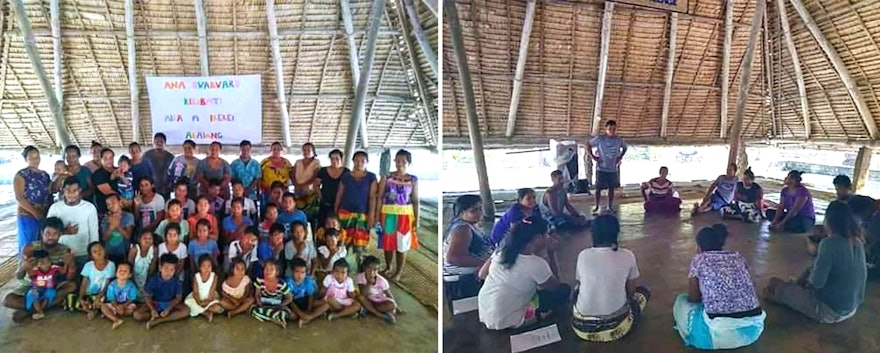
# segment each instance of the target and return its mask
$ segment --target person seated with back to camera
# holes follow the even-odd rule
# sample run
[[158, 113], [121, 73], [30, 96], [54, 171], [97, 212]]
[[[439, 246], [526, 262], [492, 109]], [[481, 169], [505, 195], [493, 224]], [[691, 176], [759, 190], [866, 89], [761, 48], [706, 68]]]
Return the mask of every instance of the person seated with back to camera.
[[[854, 194], [851, 180], [847, 175], [839, 175], [834, 178], [833, 183], [836, 193], [836, 200], [847, 203], [855, 217], [857, 224], [861, 231], [861, 235], [865, 243], [866, 259], [869, 269], [876, 268], [877, 258], [880, 253], [880, 247], [878, 247], [878, 240], [880, 240], [880, 211], [878, 208], [877, 200], [867, 196]], [[818, 250], [818, 246], [821, 240], [829, 237], [823, 225], [818, 225], [813, 228], [812, 234], [807, 237], [807, 247], [810, 254], [815, 256]]]
[[545, 191], [541, 201], [540, 207], [545, 219], [547, 219], [554, 228], [561, 231], [567, 231], [576, 232], [584, 229], [589, 226], [589, 220], [576, 209], [571, 203], [564, 185], [564, 179], [561, 171], [555, 170], [551, 174], [553, 185]]
[[668, 172], [668, 168], [664, 166], [660, 168], [658, 177], [653, 178], [647, 182], [642, 184], [641, 191], [644, 201], [644, 208], [647, 213], [677, 213], [680, 211], [681, 199], [675, 196], [675, 189], [673, 183], [667, 179]]

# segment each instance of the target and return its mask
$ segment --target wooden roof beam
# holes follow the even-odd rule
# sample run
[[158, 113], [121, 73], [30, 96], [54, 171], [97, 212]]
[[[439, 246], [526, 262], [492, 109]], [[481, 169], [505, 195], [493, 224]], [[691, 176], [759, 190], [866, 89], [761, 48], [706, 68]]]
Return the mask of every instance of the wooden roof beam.
[[728, 118], [729, 110], [728, 103], [729, 105], [730, 69], [730, 57], [733, 25], [733, 0], [725, 0], [725, 14], [724, 21], [725, 35], [723, 44], [721, 77], [722, 81], [721, 86], [720, 113], [721, 127], [719, 136], [723, 139], [727, 137]]
[[281, 128], [283, 140], [286, 147], [292, 146], [289, 112], [287, 108], [287, 102], [285, 94], [283, 71], [283, 61], [280, 49], [280, 41], [278, 37], [277, 20], [276, 22], [274, 0], [267, 0], [266, 6], [268, 26], [272, 48], [276, 88], [277, 102], [279, 110], [281, 114]]
[[422, 0], [422, 2], [430, 11], [434, 16], [439, 18], [438, 5], [438, 0]]
[[197, 27], [200, 62], [200, 72], [201, 76], [209, 76], [208, 48], [207, 43], [207, 20], [203, 0], [194, 0], [195, 11]]
[[[473, 150], [475, 163], [483, 206], [484, 218], [484, 223], [490, 223], [494, 218], [495, 208], [489, 183], [481, 133], [476, 108], [475, 97], [469, 69], [467, 54], [455, 1], [443, 1], [444, 17], [448, 24], [454, 54], [457, 66], [466, 109], [470, 146]], [[444, 137], [444, 149], [447, 144]]]
[[605, 2], [601, 33], [601, 41], [597, 84], [594, 105], [592, 127], [592, 134], [597, 136], [600, 131], [601, 113], [604, 92], [605, 81], [607, 70], [607, 64], [609, 52], [611, 35], [612, 16], [614, 8], [614, 2]]
[[807, 27], [818, 44], [831, 62], [845, 86], [859, 113], [865, 125], [870, 137], [875, 140], [880, 138], [880, 134], [871, 112], [863, 98], [858, 86], [842, 59], [833, 46], [826, 38], [801, 0], [789, 0]]
[[[749, 34], [749, 39], [741, 65], [741, 75], [740, 84], [735, 111], [733, 124], [731, 128], [729, 141], [730, 141], [728, 164], [736, 163], [739, 151], [742, 146], [741, 143], [743, 121], [751, 78], [751, 74], [753, 63], [755, 45], [758, 40], [758, 36], [762, 26], [766, 3], [764, 0], [757, 0], [756, 7]], [[722, 126], [723, 131], [726, 126]]]
[[[341, 0], [340, 3], [342, 10], [342, 15], [348, 46], [349, 61], [351, 69], [352, 87], [352, 92], [356, 95], [360, 75], [359, 56], [353, 22], [352, 14], [349, 0]], [[365, 149], [368, 145], [368, 127], [366, 117], [362, 116], [359, 130], [362, 144]]]
[[515, 132], [516, 119], [522, 86], [522, 82], [527, 59], [530, 35], [532, 29], [536, 6], [536, 0], [528, 0], [519, 49], [519, 53], [510, 104], [506, 135], [508, 137], [512, 137]]
[[801, 109], [805, 131], [805, 138], [809, 139], [811, 135], [811, 128], [810, 123], [809, 108], [804, 78], [798, 54], [792, 37], [790, 25], [786, 13], [785, 0], [777, 0], [777, 6], [784, 36], [784, 41], [791, 57], [792, 65], [794, 69], [797, 86], [800, 99]]
[[661, 138], [666, 138], [667, 134], [668, 115], [673, 84], [673, 79], [675, 67], [676, 43], [677, 37], [678, 17], [678, 13], [672, 12], [669, 19], [670, 32], [669, 33], [669, 44], [667, 60], [666, 80], [666, 84], [664, 92], [661, 120], [661, 129], [660, 134]]
[[424, 54], [435, 77], [439, 77], [439, 72], [438, 68], [437, 57], [423, 29], [413, 0], [403, 0], [409, 20], [411, 29], [416, 38], [423, 53]]
[[55, 142], [57, 146], [62, 147], [72, 144], [72, 140], [68, 132], [67, 125], [63, 116], [63, 112], [62, 107], [57, 98], [43, 66], [39, 51], [36, 44], [36, 41], [31, 31], [31, 26], [22, 0], [12, 0], [16, 16], [19, 22], [19, 28], [24, 41], [24, 46], [35, 72], [39, 82], [47, 99], [53, 118], [58, 138]]
[[[410, 37], [406, 34], [411, 29], [407, 27], [404, 10], [401, 6], [396, 6], [397, 16], [402, 33], [403, 40], [406, 47], [406, 52], [410, 59], [409, 62], [413, 77], [414, 82], [408, 81], [412, 93], [413, 83], [415, 84], [415, 91], [418, 95], [416, 102], [425, 118], [419, 121], [427, 142], [431, 144], [437, 145], [436, 129], [433, 126], [433, 117], [432, 112], [435, 110], [430, 108], [430, 104], [428, 100], [428, 93], [416, 55], [415, 47]], [[398, 57], [401, 61], [401, 66], [404, 67], [402, 51], [397, 50]], [[392, 17], [388, 14], [388, 21]]]
[[[51, 0], [50, 3], [51, 30], [53, 39], [53, 62], [54, 66], [53, 71], [55, 94], [63, 114], [64, 99], [63, 98], [63, 50], [61, 40], [60, 5], [60, 0]], [[60, 128], [56, 128], [56, 141], [60, 141], [60, 137], [59, 132], [62, 128], [67, 129], [65, 126]]]
[[[378, 33], [382, 20], [386, 4], [386, 0], [374, 0], [368, 24], [368, 28], [366, 48], [363, 70], [360, 75], [357, 87], [353, 109], [346, 136], [344, 155], [349, 156], [353, 155], [355, 147], [357, 133], [364, 114], [367, 91], [372, 70], [375, 56]], [[345, 167], [351, 166], [351, 159], [345, 159]]]
[[[325, 36], [333, 34], [338, 35], [347, 34], [343, 28], [286, 28], [277, 30], [280, 37], [300, 36], [304, 35]], [[181, 30], [177, 31], [165, 30], [147, 30], [135, 34], [136, 38], [159, 38], [182, 39], [200, 39], [198, 31], [191, 31]], [[206, 34], [206, 38], [250, 40], [266, 39], [271, 36], [264, 31], [243, 31], [213, 31]], [[108, 36], [125, 37], [127, 33], [123, 30], [101, 30], [79, 29], [65, 29], [61, 36], [65, 37]], [[51, 37], [53, 33], [48, 29], [33, 29], [33, 37]], [[379, 36], [395, 36], [399, 34], [398, 29], [388, 28], [382, 28], [379, 32]], [[4, 36], [17, 38], [22, 35], [5, 31]], [[359, 35], [364, 33], [366, 29], [355, 29], [354, 34]]]
[[125, 15], [125, 24], [128, 60], [128, 77], [130, 94], [132, 133], [133, 131], [133, 140], [137, 142], [141, 141], [140, 137], [139, 120], [139, 92], [136, 59], [136, 52], [134, 32], [134, 0], [126, 0], [124, 5]]

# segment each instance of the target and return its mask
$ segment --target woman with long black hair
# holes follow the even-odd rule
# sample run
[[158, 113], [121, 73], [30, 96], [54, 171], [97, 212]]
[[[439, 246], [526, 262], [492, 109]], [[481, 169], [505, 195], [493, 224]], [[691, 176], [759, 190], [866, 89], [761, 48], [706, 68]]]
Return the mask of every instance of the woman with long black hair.
[[469, 297], [477, 294], [481, 284], [476, 275], [478, 271], [490, 257], [494, 249], [479, 226], [483, 216], [482, 207], [482, 199], [477, 195], [470, 194], [458, 197], [453, 206], [453, 218], [444, 232], [443, 249], [443, 270], [444, 276], [453, 275], [459, 275], [459, 293], [455, 293], [455, 297]]
[[785, 281], [773, 276], [764, 292], [767, 299], [787, 306], [821, 323], [834, 323], [841, 322], [853, 316], [864, 298], [867, 274], [864, 245], [850, 207], [842, 201], [833, 201], [826, 210], [825, 224], [826, 232], [831, 235], [820, 242], [817, 255], [813, 263], [796, 281]]
[[548, 233], [548, 224], [544, 219], [528, 217], [513, 226], [510, 235], [506, 238], [501, 247], [480, 270], [480, 277], [485, 278], [485, 282], [478, 295], [479, 319], [488, 329], [497, 330], [519, 327], [537, 322], [566, 305], [572, 288], [568, 285], [560, 282], [557, 274], [552, 271], [549, 262], [538, 254], [546, 252], [553, 242]]
[[780, 203], [777, 209], [767, 211], [767, 218], [772, 220], [771, 230], [778, 231], [784, 231], [796, 233], [804, 233], [812, 229], [815, 223], [815, 210], [812, 197], [809, 191], [802, 183], [802, 173], [798, 171], [790, 171], [784, 181], [785, 185], [781, 192]]

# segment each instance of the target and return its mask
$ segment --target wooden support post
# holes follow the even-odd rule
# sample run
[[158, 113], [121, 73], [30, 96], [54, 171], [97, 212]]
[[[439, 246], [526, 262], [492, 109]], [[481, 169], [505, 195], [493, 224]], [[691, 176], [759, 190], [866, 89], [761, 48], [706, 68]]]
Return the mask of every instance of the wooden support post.
[[536, 0], [528, 0], [525, 17], [522, 31], [517, 64], [510, 104], [506, 135], [508, 137], [512, 137], [515, 132], [515, 128], [517, 113], [520, 97], [522, 87], [522, 83], [525, 67], [527, 63], [527, 58], [530, 35], [533, 25], [533, 21], [535, 13], [536, 4]]
[[741, 75], [740, 84], [735, 111], [733, 125], [730, 132], [730, 143], [728, 163], [736, 163], [739, 150], [742, 145], [741, 140], [743, 121], [750, 83], [755, 44], [758, 40], [758, 36], [762, 26], [762, 17], [765, 11], [765, 1], [760, 0], [756, 2], [756, 8], [749, 34], [749, 39], [740, 70]]
[[598, 77], [594, 105], [592, 127], [592, 133], [594, 136], [600, 133], [601, 112], [604, 93], [605, 82], [610, 44], [611, 34], [612, 16], [614, 7], [614, 3], [609, 1], [605, 3], [601, 33], [601, 40]]
[[667, 60], [666, 83], [664, 94], [662, 110], [662, 116], [660, 136], [662, 138], [667, 138], [667, 133], [668, 115], [673, 83], [673, 78], [675, 66], [676, 47], [677, 31], [678, 13], [672, 12], [670, 15], [669, 24], [670, 28], [669, 33], [669, 43]]
[[[376, 50], [376, 44], [378, 37], [378, 32], [385, 10], [386, 0], [374, 0], [369, 20], [363, 70], [360, 74], [354, 103], [346, 137], [346, 141], [344, 153], [345, 156], [352, 156], [355, 148], [356, 138], [358, 131], [365, 109], [366, 97], [374, 59]], [[351, 158], [345, 158], [345, 167], [351, 167]]]
[[439, 17], [438, 6], [438, 0], [422, 0], [423, 4], [425, 4], [435, 17]]
[[[61, 35], [60, 14], [60, 0], [51, 0], [50, 5], [51, 28], [53, 40], [53, 49], [54, 69], [53, 73], [55, 89], [55, 94], [63, 112], [64, 103], [63, 94], [63, 71]], [[55, 135], [56, 141], [60, 141], [59, 129], [56, 129], [56, 133]]]
[[841, 80], [844, 84], [860, 115], [865, 125], [871, 139], [880, 139], [880, 133], [874, 120], [869, 108], [864, 100], [857, 84], [851, 75], [845, 64], [832, 44], [827, 40], [822, 32], [801, 0], [789, 0], [800, 16], [815, 39], [836, 70]]
[[273, 54], [278, 109], [281, 113], [282, 134], [285, 147], [291, 147], [292, 143], [290, 131], [290, 120], [289, 113], [287, 109], [287, 100], [285, 94], [285, 87], [283, 73], [283, 62], [280, 50], [280, 43], [278, 35], [277, 24], [275, 13], [274, 0], [267, 0], [266, 5], [268, 25]]
[[723, 139], [727, 137], [728, 119], [729, 108], [728, 107], [729, 100], [730, 72], [730, 57], [733, 26], [733, 0], [725, 0], [725, 17], [724, 22], [725, 34], [723, 46], [722, 61], [721, 83], [720, 120], [721, 120], [720, 137]]
[[811, 129], [809, 111], [809, 107], [806, 92], [804, 77], [799, 59], [793, 39], [788, 18], [786, 14], [786, 10], [784, 0], [777, 0], [777, 6], [781, 23], [785, 43], [791, 57], [792, 65], [794, 69], [796, 81], [800, 98], [801, 110], [805, 131], [805, 139], [809, 139], [811, 135]]
[[55, 145], [62, 148], [72, 144], [71, 140], [63, 114], [62, 107], [56, 96], [51, 83], [43, 66], [39, 51], [37, 47], [35, 38], [33, 35], [30, 22], [25, 11], [23, 0], [11, 0], [14, 7], [15, 14], [19, 22], [19, 27], [23, 40], [25, 49], [39, 82], [48, 101], [55, 125], [57, 138]]
[[[356, 95], [360, 74], [359, 55], [352, 17], [351, 9], [349, 0], [341, 0], [342, 16], [348, 43], [349, 61], [351, 69], [352, 87], [353, 94]], [[362, 113], [359, 131], [363, 148], [369, 147], [368, 130], [366, 116]]]
[[139, 114], [139, 92], [137, 71], [136, 58], [136, 52], [134, 32], [134, 0], [126, 0], [124, 5], [125, 7], [125, 23], [128, 58], [128, 75], [130, 94], [132, 132], [133, 134], [132, 140], [140, 143]]
[[423, 53], [424, 54], [435, 77], [439, 78], [437, 57], [421, 25], [413, 0], [404, 0], [405, 9], [409, 19], [411, 29], [417, 40]]
[[195, 11], [197, 26], [200, 61], [200, 72], [201, 76], [209, 76], [208, 46], [207, 43], [207, 20], [203, 0], [194, 0]]
[[855, 162], [853, 180], [853, 190], [856, 194], [861, 191], [865, 185], [868, 179], [869, 171], [873, 150], [867, 147], [860, 147], [858, 151], [857, 157]]
[[489, 184], [481, 134], [477, 114], [473, 88], [469, 70], [467, 55], [457, 10], [454, 1], [443, 1], [444, 13], [449, 28], [463, 93], [465, 103], [470, 141], [473, 150], [483, 206], [484, 221], [494, 220], [495, 208]]

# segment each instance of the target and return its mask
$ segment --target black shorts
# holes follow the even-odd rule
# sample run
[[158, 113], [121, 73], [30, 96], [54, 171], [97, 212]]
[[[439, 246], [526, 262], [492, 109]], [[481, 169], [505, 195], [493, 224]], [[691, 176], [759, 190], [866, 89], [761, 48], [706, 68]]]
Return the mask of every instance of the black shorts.
[[615, 172], [610, 172], [596, 171], [596, 177], [597, 181], [595, 186], [596, 190], [614, 189], [620, 187], [619, 180], [619, 173]]
[[309, 296], [305, 296], [297, 299], [294, 299], [292, 303], [298, 308], [303, 311], [307, 310], [309, 298]]

